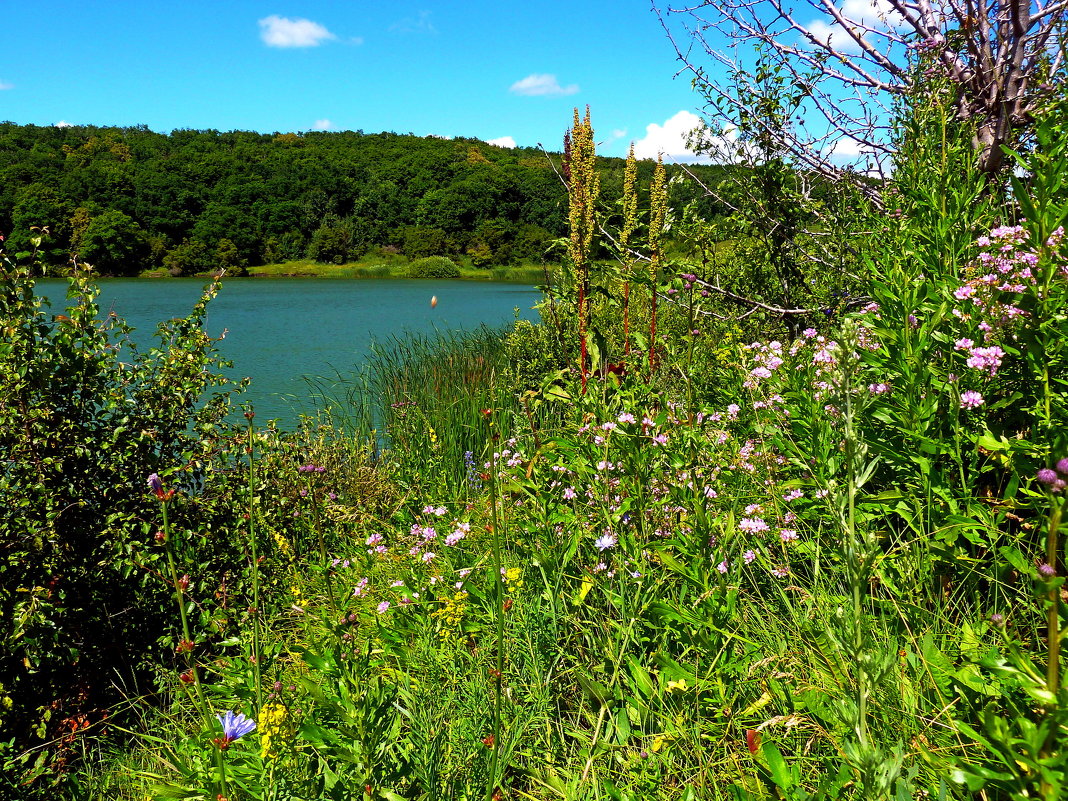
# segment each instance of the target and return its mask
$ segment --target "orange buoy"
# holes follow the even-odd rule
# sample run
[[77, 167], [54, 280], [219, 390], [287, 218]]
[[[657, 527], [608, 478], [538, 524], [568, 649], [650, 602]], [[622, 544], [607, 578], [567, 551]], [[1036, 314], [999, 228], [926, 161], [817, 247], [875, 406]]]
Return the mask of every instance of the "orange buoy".
[[438, 302], [436, 295], [431, 297], [430, 304], [431, 308], [435, 308]]

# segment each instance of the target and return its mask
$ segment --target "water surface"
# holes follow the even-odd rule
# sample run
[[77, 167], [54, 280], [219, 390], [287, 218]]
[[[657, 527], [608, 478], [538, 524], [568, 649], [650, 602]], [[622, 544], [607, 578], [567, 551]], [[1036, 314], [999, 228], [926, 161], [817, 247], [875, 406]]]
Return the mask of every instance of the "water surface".
[[[483, 282], [377, 279], [233, 279], [225, 280], [219, 295], [209, 304], [205, 330], [212, 338], [227, 334], [219, 344], [220, 355], [233, 362], [232, 378], [250, 377], [253, 383], [242, 397], [254, 405], [258, 420], [278, 418], [283, 427], [293, 427], [301, 412], [310, 413], [317, 403], [305, 377], [349, 378], [365, 364], [374, 343], [384, 346], [405, 333], [424, 334], [506, 326], [516, 317], [537, 319], [532, 307], [541, 296], [535, 288], [524, 285]], [[143, 350], [156, 343], [153, 336], [159, 321], [187, 315], [201, 294], [204, 283], [190, 279], [101, 279], [100, 313], [115, 312], [136, 329], [131, 338]], [[60, 280], [38, 281], [38, 293], [53, 300], [52, 313], [60, 313], [66, 284]], [[431, 308], [434, 295], [439, 303]]]

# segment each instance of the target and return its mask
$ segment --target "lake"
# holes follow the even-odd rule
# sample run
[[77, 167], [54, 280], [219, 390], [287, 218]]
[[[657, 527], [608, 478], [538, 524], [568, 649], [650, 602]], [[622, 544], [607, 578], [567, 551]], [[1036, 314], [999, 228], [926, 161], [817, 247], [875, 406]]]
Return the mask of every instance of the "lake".
[[[384, 346], [404, 334], [432, 334], [510, 325], [517, 312], [522, 319], [537, 320], [537, 312], [531, 308], [542, 297], [536, 288], [524, 285], [485, 282], [375, 279], [250, 279], [226, 278], [218, 297], [209, 304], [205, 331], [214, 338], [228, 332], [218, 345], [221, 356], [233, 362], [232, 378], [251, 377], [251, 387], [240, 397], [254, 405], [258, 421], [277, 418], [284, 429], [294, 427], [300, 413], [314, 412], [316, 401], [305, 377], [350, 377], [366, 363], [374, 343]], [[114, 311], [136, 329], [131, 339], [143, 350], [155, 343], [153, 336], [159, 321], [187, 315], [202, 292], [203, 282], [190, 279], [101, 279], [99, 303], [102, 315]], [[60, 313], [67, 283], [59, 280], [39, 280], [36, 292], [53, 301], [52, 313]], [[431, 298], [439, 300], [432, 309]]]

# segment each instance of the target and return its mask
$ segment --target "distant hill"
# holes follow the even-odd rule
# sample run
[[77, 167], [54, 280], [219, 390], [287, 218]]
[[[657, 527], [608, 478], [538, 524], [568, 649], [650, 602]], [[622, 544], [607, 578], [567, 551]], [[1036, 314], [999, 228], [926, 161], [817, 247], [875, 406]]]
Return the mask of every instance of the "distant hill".
[[[559, 166], [560, 156], [529, 148], [504, 149], [481, 141], [359, 131], [261, 134], [241, 131], [177, 130], [165, 135], [143, 127], [43, 126], [0, 123], [0, 227], [12, 252], [28, 249], [32, 226], [47, 226], [46, 260], [62, 265], [74, 252], [107, 274], [132, 274], [149, 267], [166, 267], [178, 275], [222, 265], [230, 268], [302, 258], [341, 263], [380, 247], [414, 258], [433, 255], [465, 256], [477, 266], [544, 259], [549, 242], [566, 234], [567, 206], [565, 190], [549, 159]], [[611, 210], [622, 191], [622, 159], [601, 159], [604, 207]], [[647, 186], [653, 162], [643, 162], [639, 178]], [[698, 167], [708, 177], [724, 168]], [[677, 183], [673, 192], [693, 195]]]

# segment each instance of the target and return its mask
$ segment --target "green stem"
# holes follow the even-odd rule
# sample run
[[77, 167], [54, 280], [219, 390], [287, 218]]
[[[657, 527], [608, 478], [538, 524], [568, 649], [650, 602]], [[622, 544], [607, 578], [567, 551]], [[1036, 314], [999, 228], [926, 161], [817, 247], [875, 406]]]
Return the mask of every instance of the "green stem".
[[[1059, 621], [1060, 587], [1054, 587], [1049, 591], [1048, 598], [1047, 620], [1048, 638], [1047, 688], [1054, 696], [1058, 693], [1060, 685], [1060, 640]], [[1052, 512], [1050, 518], [1047, 545], [1046, 563], [1056, 570], [1058, 553], [1058, 531], [1062, 513], [1062, 504], [1054, 498]]]
[[[178, 606], [184, 642], [191, 644], [193, 642], [185, 608], [184, 594], [178, 574], [173, 552], [173, 539], [167, 511], [167, 501], [161, 499], [161, 509], [165, 541], [165, 551]], [[207, 719], [208, 713], [201, 691], [198, 673], [191, 650], [184, 650], [184, 658], [193, 680], [195, 700], [203, 716]]]
[[249, 426], [248, 430], [249, 482], [249, 538], [252, 567], [253, 608], [252, 613], [252, 655], [256, 700], [256, 713], [257, 719], [263, 706], [262, 691], [262, 680], [260, 658], [260, 581], [258, 551], [255, 524], [255, 468], [254, 430], [252, 412], [248, 413]]
[[[850, 571], [852, 583], [854, 657], [857, 661], [856, 701], [857, 707], [857, 735], [862, 749], [866, 749], [868, 743], [867, 724], [867, 670], [860, 660], [864, 647], [863, 614], [863, 598], [862, 587], [865, 577], [866, 548], [860, 542], [856, 529], [856, 466], [857, 454], [853, 415], [852, 394], [852, 365], [846, 365], [843, 357], [843, 384], [845, 404], [844, 414], [845, 430], [845, 453], [847, 473], [847, 509], [846, 532], [850, 550]], [[847, 341], [846, 347], [851, 349], [852, 343]]]
[[493, 559], [493, 567], [495, 591], [496, 641], [496, 669], [494, 677], [493, 738], [490, 778], [487, 787], [487, 801], [492, 801], [496, 784], [500, 752], [502, 678], [504, 667], [504, 587], [502, 574], [500, 519], [498, 514], [497, 465], [494, 449], [495, 439], [491, 434], [489, 443], [490, 489]]

